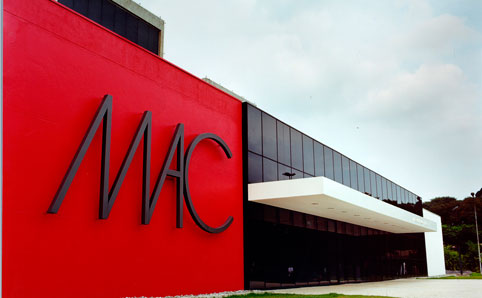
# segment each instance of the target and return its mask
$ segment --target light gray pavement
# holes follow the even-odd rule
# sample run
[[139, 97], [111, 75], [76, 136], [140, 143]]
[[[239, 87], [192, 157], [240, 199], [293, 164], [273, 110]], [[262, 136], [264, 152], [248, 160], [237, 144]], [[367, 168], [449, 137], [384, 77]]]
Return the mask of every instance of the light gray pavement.
[[456, 279], [452, 280], [448, 279], [399, 279], [389, 281], [360, 283], [356, 284], [349, 284], [326, 286], [310, 287], [286, 289], [274, 290], [269, 292], [283, 293], [306, 294], [320, 294], [335, 293], [357, 295], [375, 295], [396, 297], [409, 298], [482, 298], [482, 280], [466, 280]]

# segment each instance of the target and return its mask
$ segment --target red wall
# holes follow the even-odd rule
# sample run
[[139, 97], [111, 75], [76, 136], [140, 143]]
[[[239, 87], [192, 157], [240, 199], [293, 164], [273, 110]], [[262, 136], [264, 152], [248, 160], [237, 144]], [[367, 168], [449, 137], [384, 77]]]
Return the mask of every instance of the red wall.
[[[55, 2], [47, 0], [4, 0], [4, 108], [3, 285], [3, 297], [93, 297], [154, 296], [211, 292], [243, 289], [241, 103], [235, 99]], [[197, 227], [184, 206], [184, 229], [176, 229], [174, 180], [168, 177], [149, 225], [141, 225], [142, 157], [142, 143], [136, 153], [108, 220], [98, 220], [100, 178], [101, 130], [97, 133], [57, 214], [47, 214], [47, 209], [105, 93], [113, 95], [113, 109], [110, 178], [112, 184], [144, 110], [152, 110], [151, 190], [159, 172], [177, 123], [185, 124], [185, 148], [199, 133], [212, 132], [223, 138], [233, 153], [233, 159], [227, 159], [220, 147], [213, 142], [205, 141], [198, 146], [191, 161], [190, 186], [194, 204], [200, 217], [211, 226], [219, 226], [231, 214], [234, 218], [233, 224], [222, 234], [209, 234]]]

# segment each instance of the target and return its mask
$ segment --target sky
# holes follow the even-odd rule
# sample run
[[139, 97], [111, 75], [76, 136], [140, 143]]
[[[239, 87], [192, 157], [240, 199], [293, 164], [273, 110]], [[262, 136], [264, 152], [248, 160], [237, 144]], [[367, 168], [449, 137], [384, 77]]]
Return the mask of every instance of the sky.
[[162, 18], [165, 23], [164, 58], [200, 78], [207, 77], [253, 102], [260, 108], [301, 131], [417, 194], [425, 201], [442, 196], [452, 196], [461, 200], [482, 187], [482, 17], [482, 1], [476, 0], [396, 1], [232, 0], [175, 1], [140, 0], [141, 5]]

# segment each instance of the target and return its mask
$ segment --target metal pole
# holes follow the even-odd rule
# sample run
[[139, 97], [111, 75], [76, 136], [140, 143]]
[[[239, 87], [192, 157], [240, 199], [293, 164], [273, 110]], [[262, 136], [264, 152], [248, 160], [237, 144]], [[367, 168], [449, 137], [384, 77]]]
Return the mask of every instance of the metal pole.
[[475, 222], [476, 226], [477, 244], [478, 251], [479, 267], [479, 273], [482, 273], [482, 266], [480, 250], [479, 235], [478, 229], [477, 216], [477, 212], [475, 202], [475, 196], [474, 199], [474, 206]]

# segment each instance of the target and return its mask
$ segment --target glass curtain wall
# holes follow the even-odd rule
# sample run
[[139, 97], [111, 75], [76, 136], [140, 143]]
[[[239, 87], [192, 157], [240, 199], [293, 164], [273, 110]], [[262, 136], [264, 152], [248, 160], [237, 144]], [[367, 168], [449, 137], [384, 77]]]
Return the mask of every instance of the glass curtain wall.
[[324, 176], [375, 198], [379, 199], [416, 214], [422, 216], [422, 205], [420, 197], [397, 184], [324, 144], [317, 141], [259, 109], [245, 102], [246, 126], [248, 173], [247, 182], [252, 183], [320, 176]]

